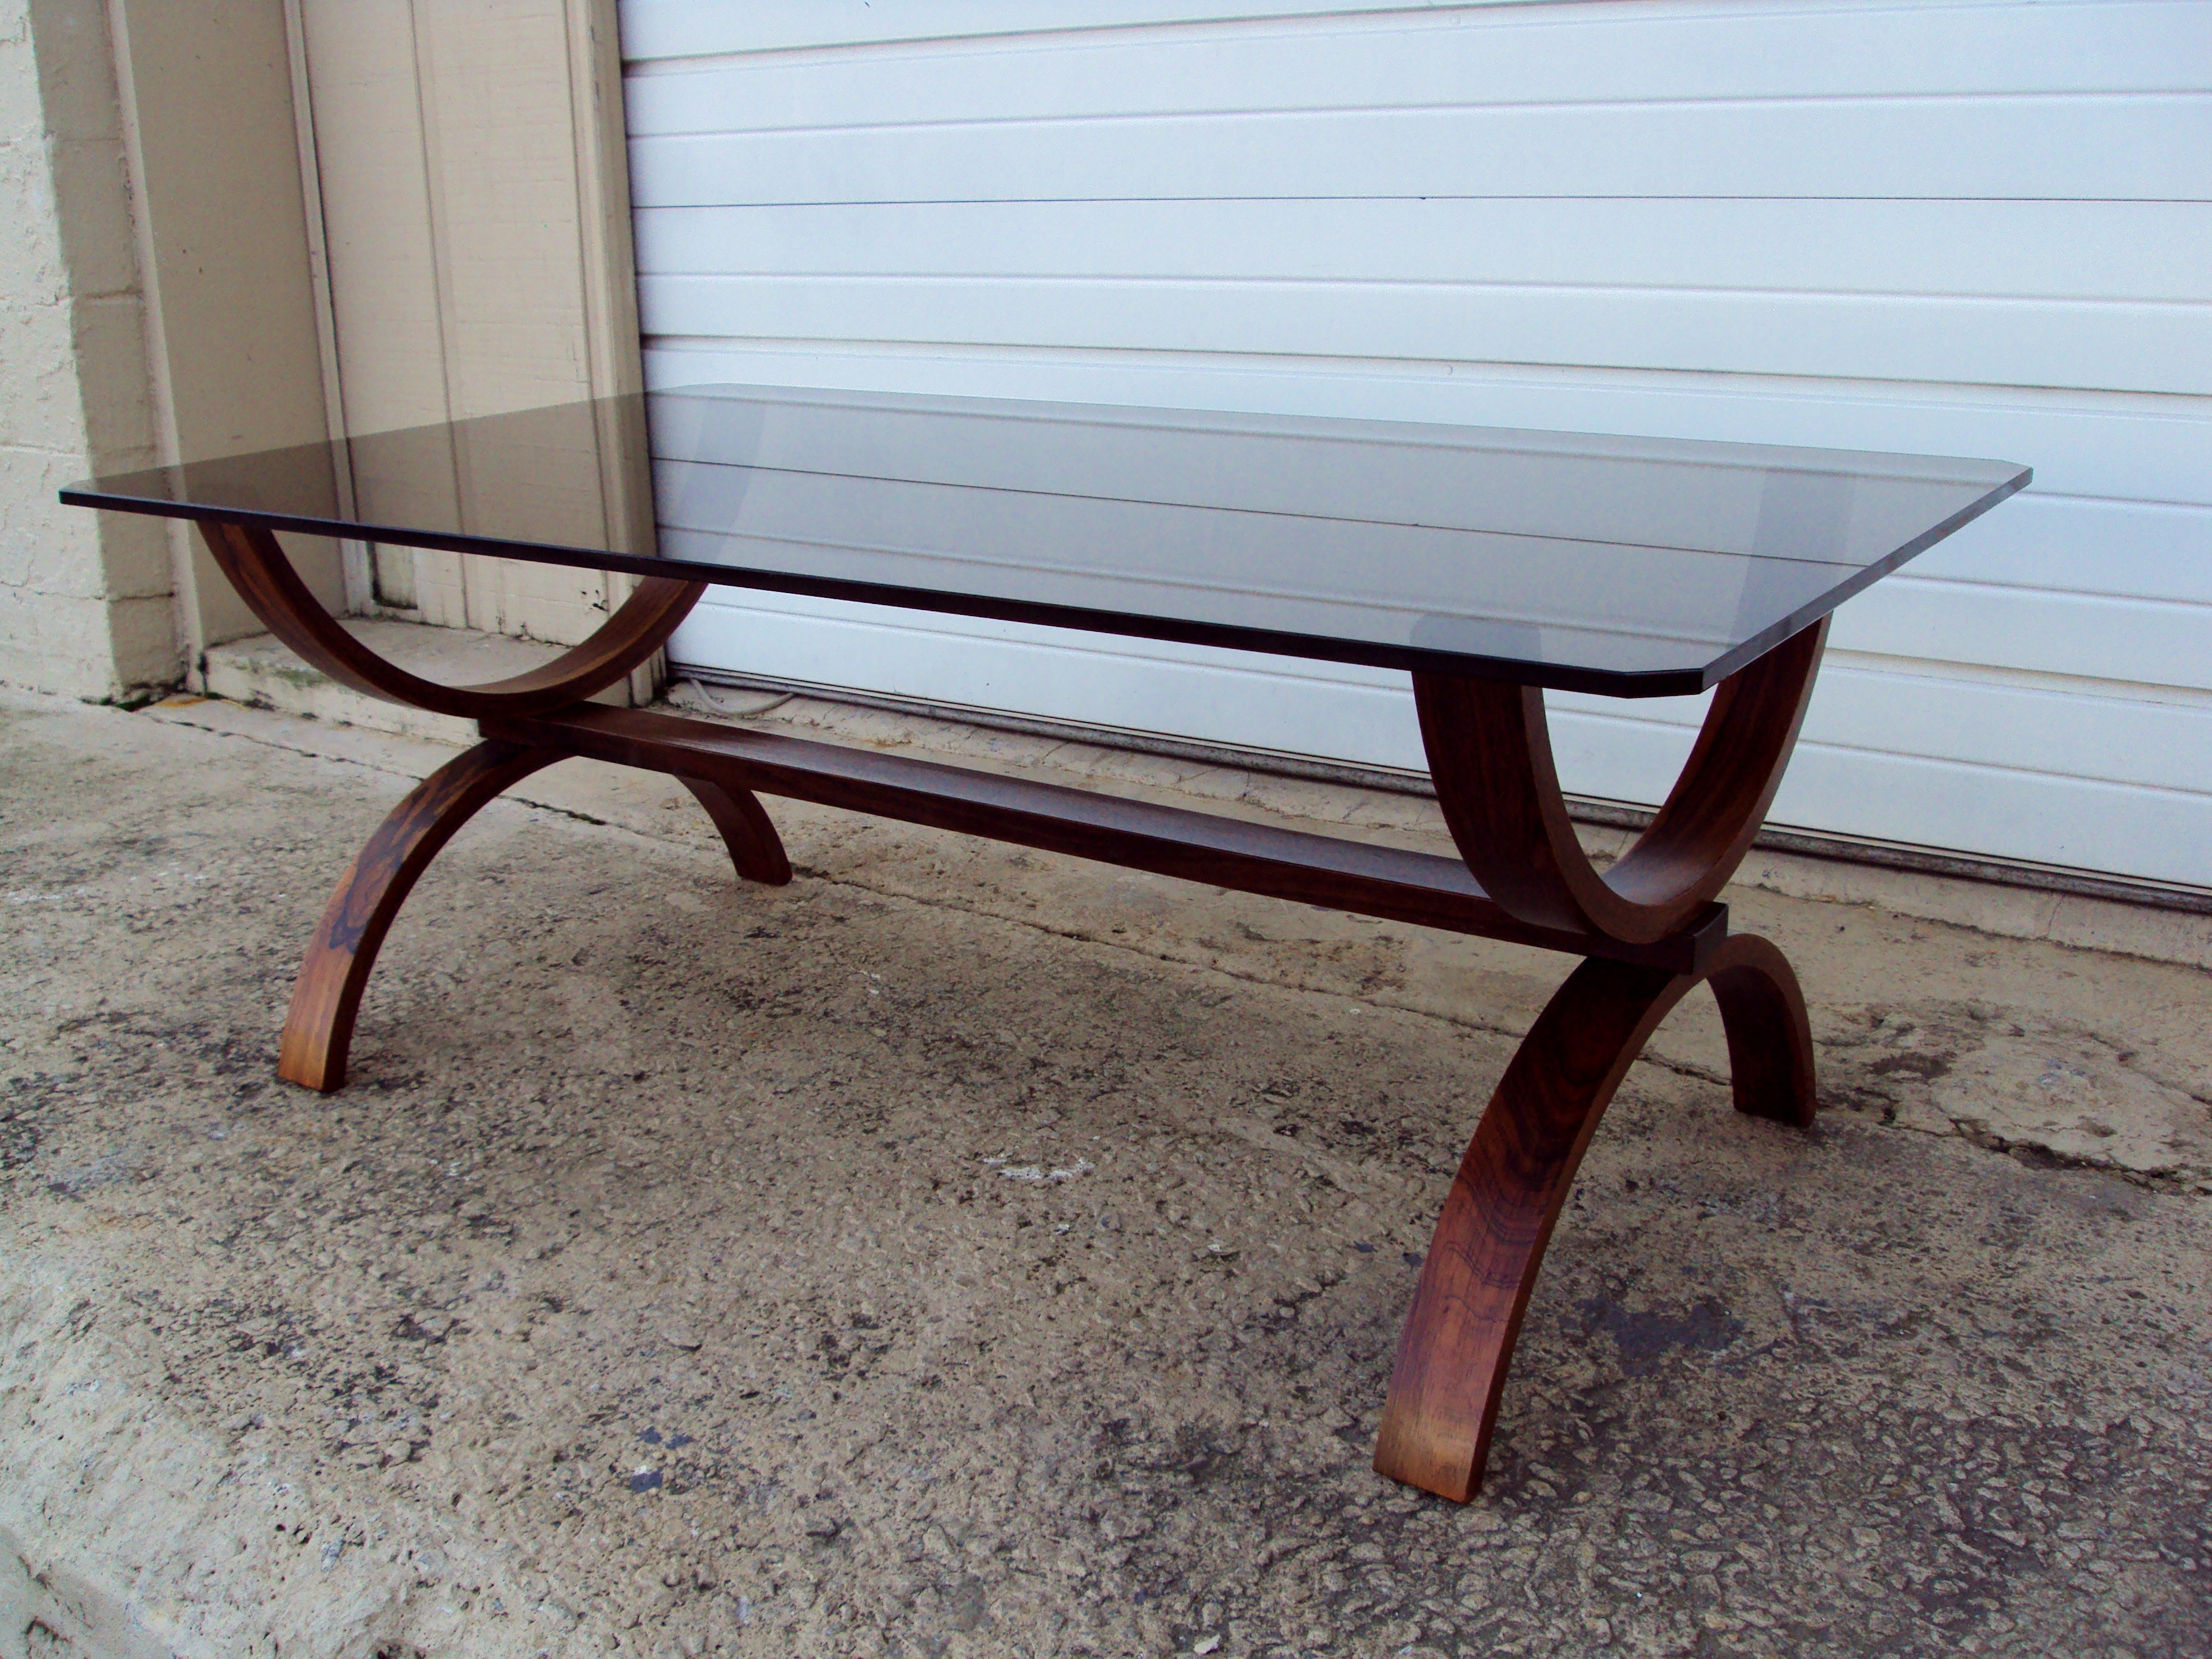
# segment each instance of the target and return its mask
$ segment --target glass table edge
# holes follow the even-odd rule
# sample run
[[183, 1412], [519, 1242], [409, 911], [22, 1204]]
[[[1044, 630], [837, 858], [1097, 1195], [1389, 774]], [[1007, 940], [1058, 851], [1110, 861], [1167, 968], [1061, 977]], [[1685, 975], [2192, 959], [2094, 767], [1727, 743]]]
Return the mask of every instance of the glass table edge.
[[1706, 669], [1710, 684], [1717, 684], [1812, 623], [1833, 612], [1851, 598], [2027, 487], [2033, 477], [2033, 468], [2021, 465], [2013, 477], [1881, 559], [1872, 562], [1810, 605], [1796, 611], [1715, 659]]
[[198, 522], [226, 522], [268, 530], [443, 550], [925, 611], [1401, 671], [1450, 674], [1629, 700], [1695, 695], [1711, 688], [1886, 575], [2027, 486], [2033, 470], [2022, 465], [2015, 475], [1799, 610], [1696, 669], [1610, 670], [1457, 653], [1248, 627], [734, 567], [560, 545], [218, 507], [104, 491], [95, 478], [66, 485], [58, 493], [61, 504]]

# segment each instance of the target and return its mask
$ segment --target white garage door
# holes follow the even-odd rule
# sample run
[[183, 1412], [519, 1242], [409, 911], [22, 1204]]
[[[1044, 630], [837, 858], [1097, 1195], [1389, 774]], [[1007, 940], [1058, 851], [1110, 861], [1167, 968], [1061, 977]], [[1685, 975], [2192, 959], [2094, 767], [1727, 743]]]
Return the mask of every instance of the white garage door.
[[[647, 370], [653, 386], [732, 380], [1384, 417], [2002, 457], [2034, 465], [2035, 488], [1849, 605], [1774, 819], [1813, 829], [2212, 887], [2212, 4], [1504, 4], [1423, 10], [1158, 0], [814, 0], [781, 4], [625, 0], [622, 10]], [[1395, 675], [720, 591], [675, 641], [679, 662], [1376, 764], [1422, 766], [1408, 690]], [[1553, 698], [1569, 787], [1616, 800], [1656, 801], [1686, 751], [1695, 707]]]

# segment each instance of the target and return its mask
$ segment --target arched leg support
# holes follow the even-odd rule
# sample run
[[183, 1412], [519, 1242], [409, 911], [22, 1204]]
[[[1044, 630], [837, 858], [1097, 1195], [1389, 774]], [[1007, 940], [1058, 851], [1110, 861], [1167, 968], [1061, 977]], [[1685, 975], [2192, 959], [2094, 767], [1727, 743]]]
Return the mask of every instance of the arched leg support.
[[1474, 1497], [1482, 1476], [1512, 1352], [1548, 1240], [1597, 1122], [1634, 1060], [1667, 1012], [1702, 979], [1711, 983], [1724, 1018], [1738, 1109], [1787, 1123], [1808, 1125], [1814, 1112], [1812, 1044], [1796, 978], [1779, 951], [1762, 939], [1739, 935], [1723, 943], [1703, 975], [1679, 975], [1595, 958], [1583, 963], [1551, 1000], [1510, 1063], [1477, 1129], [1447, 1197], [1407, 1317], [1378, 1438], [1374, 1468], [1385, 1475], [1462, 1503]]
[[675, 775], [707, 811], [720, 834], [740, 878], [769, 885], [787, 884], [793, 877], [787, 856], [771, 820], [754, 793], [732, 781], [681, 773]]
[[584, 700], [623, 678], [662, 646], [704, 592], [704, 585], [663, 577], [645, 577], [625, 602], [589, 639], [537, 669], [504, 681], [473, 686], [450, 687], [421, 678], [374, 653], [326, 611], [296, 573], [272, 532], [258, 527], [213, 520], [200, 526], [213, 556], [240, 595], [267, 627], [305, 660], [343, 685], [401, 704], [472, 719], [544, 714]]
[[558, 751], [486, 741], [425, 778], [383, 821], [337, 884], [299, 972], [281, 1042], [278, 1075], [286, 1080], [326, 1093], [341, 1086], [359, 1003], [384, 937], [416, 879], [456, 831], [485, 805], [520, 780], [563, 757]]
[[1486, 894], [1521, 921], [1648, 945], [1680, 930], [1716, 896], [1747, 854], [1775, 796], [1806, 714], [1829, 626], [1823, 617], [1721, 683], [1678, 781], [1648, 827], [1608, 871], [1598, 872], [1580, 846], [1557, 775], [1542, 688], [1419, 672], [1412, 676], [1417, 710], [1440, 806], [1462, 855]]

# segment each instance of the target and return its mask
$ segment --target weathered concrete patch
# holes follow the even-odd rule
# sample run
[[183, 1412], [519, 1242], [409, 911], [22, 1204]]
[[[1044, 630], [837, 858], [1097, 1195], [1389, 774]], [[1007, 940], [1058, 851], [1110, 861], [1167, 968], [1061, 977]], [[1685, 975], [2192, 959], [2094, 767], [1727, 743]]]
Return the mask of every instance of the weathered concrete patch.
[[2022, 1149], [2064, 1163], [2212, 1191], [2212, 1095], [2166, 1054], [2084, 1024], [2013, 1013], [1986, 1004], [1925, 1002], [1858, 1011], [1859, 1030], [1829, 1035], [1827, 1054], [1856, 1100], [1899, 1127], [1962, 1137], [1998, 1152]]
[[[343, 764], [130, 717], [40, 706], [0, 726], [0, 849], [15, 892], [0, 951], [1, 1181], [0, 1520], [27, 1572], [0, 1561], [0, 1608], [62, 1595], [178, 1654], [921, 1654], [1329, 1653], [2191, 1653], [2212, 1629], [2211, 1210], [2178, 1178], [2029, 1163], [1905, 1123], [1919, 1101], [1990, 1122], [2050, 1061], [2123, 1028], [2113, 1065], [2175, 1088], [2203, 1063], [2203, 975], [2071, 952], [2070, 984], [2050, 972], [2050, 945], [2007, 946], [1829, 905], [1758, 901], [1814, 987], [1832, 1109], [1804, 1135], [1729, 1112], [1708, 1014], [1689, 1009], [1601, 1127], [1525, 1331], [1488, 1491], [1463, 1510], [1382, 1484], [1365, 1467], [1399, 1322], [1437, 1201], [1487, 1090], [1561, 963], [1327, 918], [777, 806], [803, 878], [781, 892], [735, 888], [704, 823], [633, 780], [600, 797], [576, 768], [562, 811], [499, 805], [451, 847], [397, 928], [363, 1017], [353, 1084], [328, 1099], [276, 1085], [269, 1070], [297, 948], [334, 874], [399, 788], [369, 739]], [[2116, 1090], [2112, 1139], [2166, 1134]], [[1940, 1054], [1910, 1064], [1899, 1009]]]

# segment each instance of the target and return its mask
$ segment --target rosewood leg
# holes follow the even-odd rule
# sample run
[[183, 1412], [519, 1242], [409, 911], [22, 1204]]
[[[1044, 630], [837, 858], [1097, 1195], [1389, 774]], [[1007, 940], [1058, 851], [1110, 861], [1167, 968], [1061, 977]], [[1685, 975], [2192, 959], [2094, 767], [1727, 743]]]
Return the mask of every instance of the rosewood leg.
[[[530, 774], [565, 757], [558, 749], [486, 741], [428, 777], [389, 814], [339, 881], [299, 972], [280, 1047], [278, 1073], [284, 1079], [325, 1092], [341, 1087], [358, 1006], [383, 939], [416, 880], [453, 834], [485, 804]], [[779, 838], [756, 796], [738, 785], [678, 775], [714, 819], [742, 878], [769, 884], [787, 884], [792, 872]]]
[[787, 884], [793, 877], [787, 854], [769, 817], [754, 793], [734, 781], [684, 773], [674, 774], [707, 811], [720, 834], [740, 878], [769, 885]]
[[[663, 644], [705, 590], [702, 584], [647, 577], [592, 637], [537, 670], [502, 682], [453, 688], [422, 679], [373, 653], [331, 616], [297, 575], [272, 532], [217, 520], [201, 527], [217, 564], [261, 620], [300, 655], [343, 684], [393, 702], [483, 720], [544, 714], [577, 704], [623, 677]], [[480, 807], [514, 782], [570, 752], [562, 748], [489, 741], [426, 779], [386, 818], [338, 884], [300, 972], [283, 1038], [278, 1070], [285, 1079], [326, 1092], [340, 1086], [358, 1005], [383, 937], [416, 879], [453, 833]], [[772, 884], [788, 883], [791, 868], [772, 824], [757, 799], [740, 785], [705, 767], [696, 775], [678, 775], [713, 817], [741, 877]]]
[[479, 744], [426, 778], [388, 815], [354, 860], [330, 900], [298, 975], [281, 1042], [278, 1075], [286, 1080], [326, 1093], [341, 1086], [358, 1006], [384, 937], [416, 880], [456, 831], [483, 805], [520, 780], [562, 757], [558, 751], [490, 742]]
[[546, 713], [582, 701], [621, 679], [662, 646], [704, 592], [704, 584], [647, 577], [590, 638], [538, 669], [501, 682], [453, 688], [421, 678], [374, 654], [331, 616], [296, 574], [271, 531], [215, 520], [200, 526], [213, 556], [241, 598], [270, 629], [305, 659], [344, 685], [397, 702], [471, 719]]
[[1810, 1124], [1814, 1109], [1812, 1044], [1802, 994], [1784, 957], [1766, 940], [1740, 934], [1722, 944], [1701, 976], [1595, 959], [1584, 962], [1553, 998], [1510, 1063], [1473, 1138], [1444, 1204], [1403, 1330], [1373, 1463], [1379, 1473], [1462, 1503], [1472, 1498], [1482, 1478], [1512, 1352], [1548, 1241], [1599, 1118], [1654, 1029], [1700, 978], [1712, 985], [1726, 1025], [1737, 1109], [1793, 1125]]
[[1534, 925], [1586, 930], [1629, 943], [1650, 943], [1679, 931], [1715, 897], [1748, 850], [1778, 789], [1808, 704], [1829, 625], [1823, 618], [1720, 684], [1694, 747], [1672, 792], [1636, 842], [1606, 872], [1596, 871], [1579, 845], [1558, 779], [1541, 688], [1424, 672], [1413, 675], [1417, 710], [1441, 807], [1455, 841], [1485, 892], [1517, 919]]

